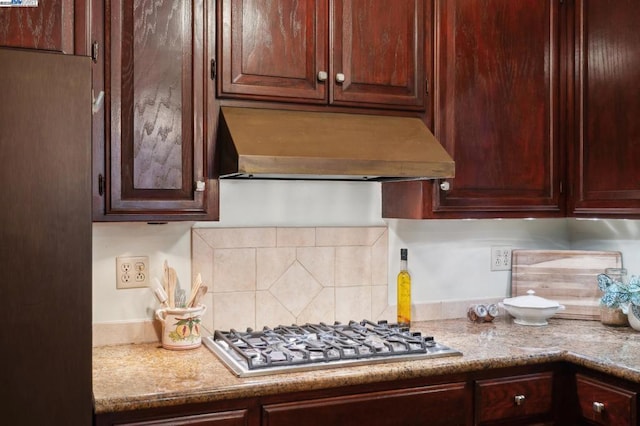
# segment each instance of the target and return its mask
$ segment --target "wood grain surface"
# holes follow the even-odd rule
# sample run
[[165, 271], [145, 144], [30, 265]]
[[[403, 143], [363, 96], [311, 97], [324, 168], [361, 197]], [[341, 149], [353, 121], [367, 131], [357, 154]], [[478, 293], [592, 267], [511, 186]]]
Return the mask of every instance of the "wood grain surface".
[[512, 254], [512, 268], [511, 285], [512, 297], [526, 295], [528, 290], [534, 290], [538, 296], [557, 301], [567, 308], [554, 316], [559, 318], [596, 320], [600, 320], [599, 305], [601, 292], [598, 288], [596, 277], [607, 268], [622, 267], [622, 257], [620, 252], [612, 251], [543, 250], [514, 250]]

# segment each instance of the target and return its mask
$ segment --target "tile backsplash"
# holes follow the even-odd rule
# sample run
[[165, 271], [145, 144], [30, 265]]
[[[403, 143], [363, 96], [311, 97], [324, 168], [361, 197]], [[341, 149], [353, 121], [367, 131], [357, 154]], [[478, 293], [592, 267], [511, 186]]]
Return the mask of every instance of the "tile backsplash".
[[289, 324], [293, 323], [347, 321], [351, 319], [393, 319], [395, 311], [391, 312], [388, 305], [388, 229], [384, 227], [262, 227], [258, 228], [192, 228], [192, 274], [200, 274], [209, 288], [205, 302], [210, 307], [203, 322], [208, 329], [259, 328], [265, 325]]
[[[191, 281], [200, 273], [208, 291], [203, 302], [208, 307], [202, 322], [208, 330], [236, 328], [242, 330], [248, 327], [256, 329], [284, 324], [359, 320], [363, 319], [396, 321], [396, 305], [389, 303], [390, 279], [395, 276], [394, 271], [389, 271], [389, 228], [384, 226], [362, 227], [258, 227], [212, 228], [193, 227], [188, 230], [190, 242]], [[140, 320], [93, 322], [93, 346], [160, 341], [160, 322], [148, 318]], [[412, 319], [418, 321], [465, 317], [468, 306], [473, 303], [497, 303], [501, 297], [466, 297], [457, 299], [412, 303]], [[414, 288], [418, 290], [422, 280], [416, 279]]]
[[[205, 319], [208, 328], [219, 327], [254, 325], [258, 327], [308, 318], [329, 321], [345, 317], [395, 320], [395, 275], [401, 246], [409, 248], [409, 267], [413, 279], [414, 301], [411, 317], [416, 321], [465, 317], [468, 306], [474, 303], [494, 303], [510, 295], [510, 273], [506, 271], [491, 272], [489, 268], [491, 246], [510, 245], [515, 248], [536, 249], [614, 250], [623, 252], [623, 264], [635, 276], [640, 272], [640, 220], [590, 220], [568, 219], [515, 220], [429, 220], [423, 221], [389, 220], [383, 224], [362, 220], [361, 199], [338, 212], [312, 203], [318, 197], [314, 191], [314, 196], [299, 202], [306, 218], [310, 208], [317, 216], [312, 222], [299, 221], [270, 204], [271, 221], [258, 221], [264, 215], [259, 202], [243, 193], [242, 199], [251, 199], [254, 204], [226, 213], [226, 224], [172, 222], [162, 226], [133, 223], [93, 223], [93, 346], [159, 341], [159, 322], [153, 319], [158, 302], [148, 288], [119, 290], [115, 286], [115, 257], [122, 255], [149, 255], [152, 275], [159, 276], [164, 259], [176, 268], [180, 279], [187, 287], [192, 279], [191, 274], [201, 272], [210, 288], [205, 301], [208, 308]], [[226, 225], [249, 211], [257, 216], [248, 224]], [[255, 308], [259, 296], [273, 303], [267, 312]], [[273, 188], [260, 186], [251, 196], [256, 197], [263, 192], [273, 196]], [[229, 268], [224, 256], [228, 256], [229, 262], [239, 257], [240, 267]], [[315, 280], [302, 286], [290, 287], [308, 276]], [[371, 261], [361, 260], [367, 246], [371, 249]], [[305, 302], [298, 302], [291, 296], [295, 290], [302, 294]], [[352, 213], [350, 221], [330, 220]], [[238, 280], [219, 278], [225, 275], [238, 274]], [[331, 185], [325, 192], [332, 195], [339, 192]], [[292, 181], [284, 184], [289, 198]], [[368, 274], [370, 278], [361, 282], [357, 278]], [[341, 194], [341, 202], [352, 198]], [[213, 254], [218, 251], [218, 267]], [[299, 192], [310, 192], [304, 185]], [[282, 263], [290, 266], [283, 271]]]

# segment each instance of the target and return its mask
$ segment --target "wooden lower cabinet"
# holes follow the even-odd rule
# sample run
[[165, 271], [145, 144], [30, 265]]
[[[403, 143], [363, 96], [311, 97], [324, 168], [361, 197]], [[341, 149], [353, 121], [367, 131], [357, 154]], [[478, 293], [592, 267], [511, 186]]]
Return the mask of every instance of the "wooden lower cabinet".
[[514, 376], [495, 379], [479, 380], [475, 382], [474, 396], [475, 400], [475, 425], [482, 425], [509, 422], [510, 425], [516, 422], [520, 424], [545, 424], [540, 422], [553, 420], [554, 416], [553, 408], [554, 386], [554, 378], [551, 372]]
[[347, 396], [326, 398], [267, 405], [262, 407], [262, 426], [293, 426], [304, 425], [308, 426], [341, 425], [345, 426], [374, 425], [381, 426], [410, 425], [467, 425], [467, 416], [470, 406], [470, 400], [466, 396], [466, 382], [438, 385], [399, 390], [367, 393]]
[[608, 381], [598, 379], [582, 374], [576, 374], [576, 386], [579, 409], [579, 415], [582, 422], [587, 424], [619, 426], [634, 425], [638, 424], [637, 408], [638, 402], [638, 390], [624, 387], [612, 384]]
[[248, 410], [237, 410], [231, 411], [196, 415], [175, 417], [158, 420], [147, 420], [130, 422], [116, 423], [122, 426], [149, 426], [153, 425], [178, 426], [186, 425], [193, 426], [246, 426], [248, 423]]
[[637, 408], [640, 383], [633, 383], [566, 363], [561, 362], [499, 369], [488, 369], [451, 375], [394, 381], [232, 400], [144, 409], [126, 412], [103, 413], [95, 416], [94, 426], [119, 425], [139, 426], [151, 425], [273, 426], [359, 425], [376, 426], [417, 425], [442, 426], [553, 425], [562, 426], [585, 425], [609, 425], [622, 426], [638, 424]]

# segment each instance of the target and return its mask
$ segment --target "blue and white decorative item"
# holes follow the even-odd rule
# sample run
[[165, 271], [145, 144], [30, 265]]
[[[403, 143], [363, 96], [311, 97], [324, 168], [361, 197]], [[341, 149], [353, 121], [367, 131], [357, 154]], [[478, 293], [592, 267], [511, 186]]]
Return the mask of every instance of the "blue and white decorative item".
[[597, 278], [599, 287], [603, 294], [601, 298], [601, 318], [603, 323], [609, 325], [627, 325], [625, 324], [611, 324], [606, 321], [611, 321], [611, 317], [607, 317], [606, 309], [613, 310], [620, 310], [623, 314], [627, 316], [628, 322], [634, 329], [640, 330], [640, 277], [634, 275], [627, 279], [626, 269], [619, 268], [615, 270], [607, 269], [604, 274], [599, 274]]

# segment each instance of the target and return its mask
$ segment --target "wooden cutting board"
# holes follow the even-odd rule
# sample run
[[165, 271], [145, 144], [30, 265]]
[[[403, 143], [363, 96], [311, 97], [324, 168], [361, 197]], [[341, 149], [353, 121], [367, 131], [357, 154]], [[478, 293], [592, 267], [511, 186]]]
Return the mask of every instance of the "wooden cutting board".
[[622, 268], [622, 257], [620, 252], [610, 251], [543, 250], [513, 250], [512, 255], [512, 268], [511, 285], [512, 297], [526, 295], [528, 290], [534, 290], [537, 296], [557, 301], [567, 308], [554, 316], [558, 318], [600, 320], [599, 305], [601, 294], [597, 284], [597, 275], [604, 272], [606, 268]]

